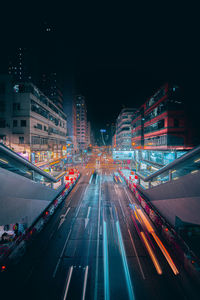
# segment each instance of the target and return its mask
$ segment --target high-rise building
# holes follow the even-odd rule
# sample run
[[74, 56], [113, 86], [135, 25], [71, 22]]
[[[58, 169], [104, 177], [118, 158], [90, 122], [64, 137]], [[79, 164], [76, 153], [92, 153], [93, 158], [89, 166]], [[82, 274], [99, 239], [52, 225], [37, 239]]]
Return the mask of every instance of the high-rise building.
[[117, 119], [116, 124], [116, 150], [130, 150], [132, 149], [131, 132], [131, 124], [133, 115], [136, 110], [137, 109], [131, 108], [125, 108], [123, 109], [122, 109]]
[[62, 158], [66, 153], [66, 146], [67, 124], [66, 116], [62, 110], [57, 106], [34, 85], [30, 83], [13, 84], [13, 82], [9, 75], [0, 77], [0, 139], [3, 143], [12, 148], [18, 153], [35, 163], [52, 159]]
[[28, 69], [28, 64], [27, 49], [20, 47], [19, 48], [18, 47], [11, 58], [10, 56], [8, 70], [8, 74], [13, 76], [12, 77], [14, 82], [20, 82], [29, 81], [31, 80], [31, 76]]
[[52, 100], [54, 104], [58, 106], [59, 108], [63, 110], [63, 94], [62, 94], [60, 85], [58, 83], [57, 77], [57, 73], [55, 72], [53, 72], [49, 74], [42, 74], [42, 78], [40, 84], [39, 83], [40, 88], [47, 97]]
[[87, 112], [85, 100], [85, 97], [84, 97], [80, 95], [76, 95], [74, 99], [74, 134], [76, 141], [78, 149], [82, 151], [83, 150], [87, 148], [88, 144], [88, 131]]

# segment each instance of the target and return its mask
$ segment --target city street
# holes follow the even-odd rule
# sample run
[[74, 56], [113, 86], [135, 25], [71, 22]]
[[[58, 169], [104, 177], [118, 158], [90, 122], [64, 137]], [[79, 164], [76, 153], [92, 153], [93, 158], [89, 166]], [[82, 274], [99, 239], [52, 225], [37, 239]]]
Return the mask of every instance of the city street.
[[134, 214], [129, 205], [135, 203], [133, 196], [123, 182], [116, 185], [113, 179], [113, 167], [110, 162], [107, 167], [103, 166], [93, 157], [91, 161], [82, 172], [80, 180], [50, 221], [31, 246], [22, 260], [14, 269], [5, 273], [4, 285], [1, 289], [1, 293], [5, 293], [5, 299], [96, 299], [142, 299], [198, 299], [195, 295], [195, 290], [186, 275], [173, 258], [174, 272], [170, 266], [155, 241], [144, 226], [141, 210], [139, 206]]

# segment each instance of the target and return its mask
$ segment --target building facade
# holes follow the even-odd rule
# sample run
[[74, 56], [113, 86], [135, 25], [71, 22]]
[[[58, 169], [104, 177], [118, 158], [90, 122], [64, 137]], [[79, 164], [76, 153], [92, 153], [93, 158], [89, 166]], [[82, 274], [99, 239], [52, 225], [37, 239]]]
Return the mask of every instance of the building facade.
[[58, 83], [57, 77], [57, 73], [55, 72], [53, 72], [49, 74], [42, 74], [42, 78], [39, 86], [42, 91], [49, 99], [53, 101], [53, 103], [57, 106], [62, 110], [63, 110], [63, 95], [61, 91], [61, 89]]
[[188, 150], [192, 148], [193, 146], [190, 140], [189, 129], [187, 126], [187, 121], [183, 107], [183, 96], [179, 87], [167, 83], [163, 86], [139, 108], [137, 112], [134, 114], [132, 122], [132, 146], [134, 150], [134, 159], [136, 163], [136, 168], [142, 175], [146, 176], [158, 170], [158, 169], [171, 162], [182, 155]]
[[131, 125], [133, 114], [136, 110], [137, 109], [131, 108], [124, 108], [120, 113], [117, 119], [116, 124], [116, 149], [114, 150], [118, 150], [122, 151], [125, 150], [127, 151], [132, 149], [131, 129]]
[[41, 92], [35, 85], [28, 83], [13, 84], [12, 79], [8, 76], [2, 76], [0, 79], [1, 92], [0, 105], [0, 139], [5, 144], [24, 157], [34, 163], [60, 158], [66, 155], [66, 146], [67, 124], [66, 116], [63, 111]]
[[74, 101], [74, 110], [73, 108], [74, 114], [74, 134], [77, 147], [77, 150], [83, 151], [84, 150], [88, 147], [88, 131], [87, 112], [86, 105], [84, 97], [80, 95], [76, 95]]

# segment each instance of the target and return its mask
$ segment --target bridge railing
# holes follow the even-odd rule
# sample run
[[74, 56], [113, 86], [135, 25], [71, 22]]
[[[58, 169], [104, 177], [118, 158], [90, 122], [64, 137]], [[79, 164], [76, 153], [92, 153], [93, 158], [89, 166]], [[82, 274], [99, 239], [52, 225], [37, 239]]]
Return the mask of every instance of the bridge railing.
[[189, 174], [189, 173], [193, 174], [197, 173], [200, 169], [200, 146], [197, 147], [191, 150], [179, 158], [175, 159], [174, 161], [167, 165], [150, 175], [145, 177], [138, 171], [136, 172], [139, 178], [139, 182], [138, 183], [143, 187], [141, 188], [147, 189], [167, 182], [172, 180], [176, 180], [185, 175]]

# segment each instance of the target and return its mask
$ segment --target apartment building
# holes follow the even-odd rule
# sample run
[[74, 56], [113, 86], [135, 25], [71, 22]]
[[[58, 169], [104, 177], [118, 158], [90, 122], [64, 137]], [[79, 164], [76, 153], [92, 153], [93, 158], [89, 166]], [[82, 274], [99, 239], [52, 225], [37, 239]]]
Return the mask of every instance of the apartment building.
[[9, 147], [27, 159], [34, 163], [60, 158], [66, 155], [66, 146], [67, 124], [66, 116], [63, 111], [41, 92], [36, 86], [31, 83], [24, 83], [14, 84], [10, 76], [0, 76], [0, 140]]

